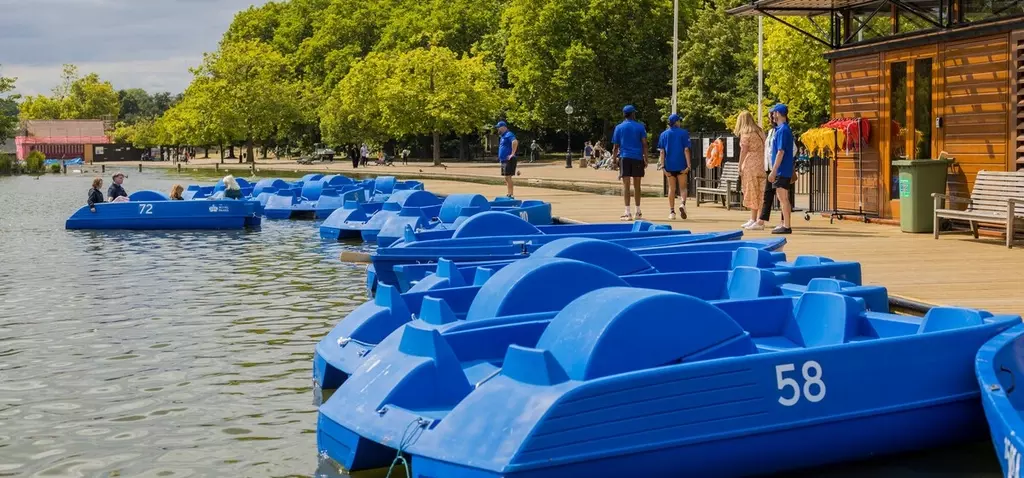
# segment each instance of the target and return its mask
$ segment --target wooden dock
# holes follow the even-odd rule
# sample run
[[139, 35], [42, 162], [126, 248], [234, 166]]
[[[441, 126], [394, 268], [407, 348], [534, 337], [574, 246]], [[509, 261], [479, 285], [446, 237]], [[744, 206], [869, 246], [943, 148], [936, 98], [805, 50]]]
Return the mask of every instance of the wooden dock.
[[[799, 255], [821, 255], [837, 260], [857, 261], [862, 264], [865, 284], [886, 285], [890, 293], [928, 303], [974, 307], [1002, 313], [1024, 313], [1024, 245], [1008, 250], [1000, 238], [973, 239], [969, 234], [945, 234], [937, 241], [929, 234], [902, 233], [898, 227], [847, 220], [830, 223], [828, 218], [816, 215], [806, 222], [801, 214], [793, 222], [793, 234], [789, 235], [785, 251], [791, 259]], [[623, 209], [622, 198], [618, 196], [529, 187], [516, 187], [516, 197], [522, 199], [539, 199], [551, 201], [555, 215], [586, 222], [616, 222]], [[688, 220], [668, 221], [667, 198], [643, 198], [642, 205], [645, 220], [673, 225], [677, 229], [687, 229], [697, 232], [736, 229], [747, 219], [748, 213], [705, 204], [698, 209], [692, 199], [688, 201]], [[431, 180], [427, 182], [428, 190], [443, 194], [477, 192], [491, 197], [504, 195], [504, 187], [460, 182]], [[745, 237], [764, 237], [772, 235], [767, 230], [746, 232]], [[778, 214], [774, 212], [771, 224], [777, 224]]]

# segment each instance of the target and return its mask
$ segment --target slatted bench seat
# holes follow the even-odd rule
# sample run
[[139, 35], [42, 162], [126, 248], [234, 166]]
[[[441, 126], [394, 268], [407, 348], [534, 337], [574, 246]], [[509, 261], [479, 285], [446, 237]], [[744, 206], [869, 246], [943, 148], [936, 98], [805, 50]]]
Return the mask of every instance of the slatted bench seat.
[[[703, 178], [695, 178], [696, 182], [696, 200], [698, 208], [702, 202], [716, 202], [720, 196], [726, 209], [731, 209], [732, 201], [732, 197], [740, 195], [740, 187], [739, 166], [738, 162], [724, 162], [722, 165], [722, 171], [719, 179]], [[702, 195], [714, 197], [710, 201], [706, 199], [702, 201]]]
[[[1012, 172], [980, 171], [976, 178], [970, 199], [955, 197], [937, 193], [933, 194], [935, 210], [933, 219], [934, 237], [938, 239], [940, 231], [940, 219], [942, 218], [967, 222], [975, 238], [979, 238], [978, 229], [981, 224], [1004, 226], [1006, 233], [1006, 246], [1011, 249], [1016, 230], [1024, 226], [1024, 173]], [[967, 209], [963, 210], [942, 208], [943, 201], [948, 201], [950, 207], [954, 203], [967, 204]]]

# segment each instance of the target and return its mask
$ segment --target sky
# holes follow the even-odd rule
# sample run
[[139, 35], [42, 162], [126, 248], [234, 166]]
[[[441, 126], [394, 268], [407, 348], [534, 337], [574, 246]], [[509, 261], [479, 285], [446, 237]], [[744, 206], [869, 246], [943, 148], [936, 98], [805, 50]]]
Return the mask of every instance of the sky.
[[151, 92], [166, 91], [179, 94], [190, 83], [191, 75], [188, 70], [201, 62], [203, 53], [215, 51], [219, 40], [237, 12], [266, 0], [0, 0], [0, 76], [17, 77], [16, 92], [23, 95], [46, 94], [59, 82], [63, 63], [78, 65], [80, 74], [98, 73], [103, 80], [110, 81], [115, 89], [142, 88]]

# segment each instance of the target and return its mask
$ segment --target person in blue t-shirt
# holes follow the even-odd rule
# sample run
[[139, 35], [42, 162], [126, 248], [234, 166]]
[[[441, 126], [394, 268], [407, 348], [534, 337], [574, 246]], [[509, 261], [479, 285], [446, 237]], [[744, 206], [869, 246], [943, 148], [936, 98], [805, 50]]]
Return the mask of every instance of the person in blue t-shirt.
[[[623, 185], [623, 195], [625, 206], [625, 211], [619, 219], [626, 221], [643, 218], [640, 208], [641, 196], [641, 184], [647, 164], [647, 133], [644, 125], [635, 120], [635, 107], [629, 104], [623, 108], [624, 121], [616, 126], [612, 137], [613, 149], [613, 157], [620, 159], [620, 175]], [[631, 180], [633, 184], [635, 204], [635, 216], [630, 213], [630, 184]]]
[[509, 130], [505, 121], [499, 121], [496, 126], [500, 136], [498, 148], [498, 159], [501, 165], [501, 173], [504, 178], [507, 189], [507, 198], [514, 198], [513, 182], [512, 180], [516, 173], [517, 161], [516, 154], [518, 147], [518, 141], [514, 133]]
[[782, 224], [772, 230], [772, 234], [791, 234], [791, 222], [792, 206], [789, 192], [792, 187], [792, 179], [794, 171], [794, 138], [788, 123], [788, 108], [785, 104], [779, 103], [770, 110], [775, 113], [775, 121], [777, 125], [771, 147], [771, 157], [773, 161], [768, 181], [776, 191], [776, 195], [781, 205]]
[[668, 117], [668, 128], [660, 135], [658, 144], [659, 154], [659, 168], [664, 170], [664, 174], [667, 179], [670, 209], [669, 220], [676, 220], [675, 205], [676, 190], [680, 192], [682, 204], [679, 209], [680, 219], [686, 219], [687, 215], [685, 207], [687, 192], [687, 175], [690, 168], [691, 154], [690, 136], [687, 130], [679, 126], [680, 116], [674, 113]]

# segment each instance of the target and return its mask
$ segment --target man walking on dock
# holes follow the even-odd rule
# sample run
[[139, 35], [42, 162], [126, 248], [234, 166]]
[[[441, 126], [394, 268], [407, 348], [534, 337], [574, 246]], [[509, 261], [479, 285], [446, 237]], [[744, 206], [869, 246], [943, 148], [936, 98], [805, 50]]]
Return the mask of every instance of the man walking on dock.
[[514, 133], [509, 130], [505, 121], [499, 121], [496, 126], [500, 137], [498, 149], [498, 158], [501, 165], [501, 173], [504, 178], [507, 189], [507, 198], [514, 198], [513, 176], [515, 176], [517, 163], [516, 153], [518, 148], [518, 141]]
[[[615, 127], [612, 139], [614, 145], [613, 156], [620, 158], [620, 173], [622, 181], [625, 210], [620, 219], [626, 221], [643, 218], [640, 208], [641, 196], [641, 184], [647, 164], [647, 133], [644, 125], [635, 120], [635, 107], [629, 104], [623, 108], [624, 121]], [[632, 180], [636, 207], [634, 216], [630, 211], [630, 184]]]
[[659, 166], [663, 169], [668, 185], [668, 192], [670, 209], [669, 220], [676, 220], [675, 205], [675, 196], [678, 189], [681, 196], [681, 205], [679, 209], [680, 219], [687, 219], [685, 205], [687, 194], [687, 184], [688, 172], [690, 168], [691, 154], [690, 138], [687, 130], [679, 126], [680, 116], [674, 113], [668, 117], [669, 127], [660, 135], [658, 144], [659, 154]]

